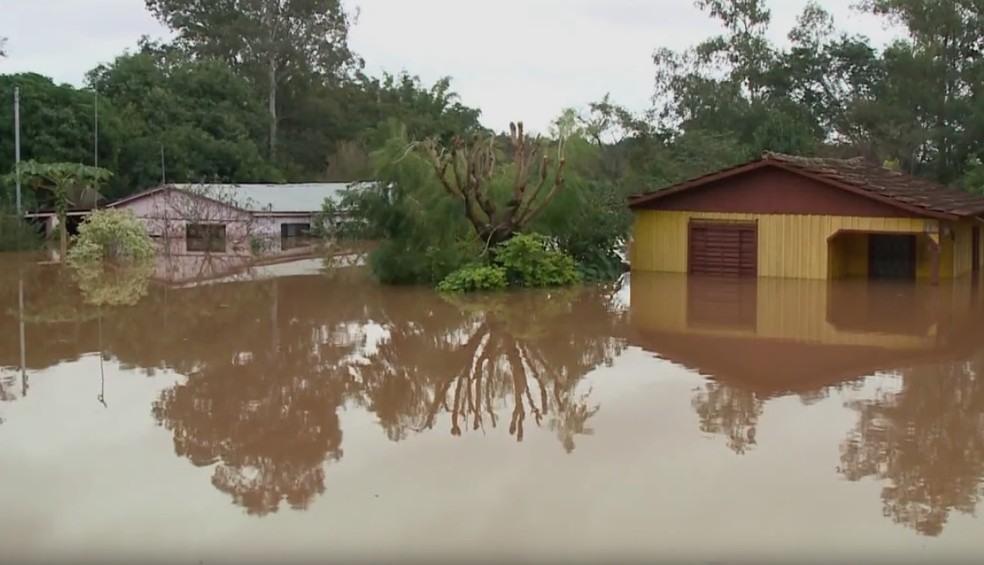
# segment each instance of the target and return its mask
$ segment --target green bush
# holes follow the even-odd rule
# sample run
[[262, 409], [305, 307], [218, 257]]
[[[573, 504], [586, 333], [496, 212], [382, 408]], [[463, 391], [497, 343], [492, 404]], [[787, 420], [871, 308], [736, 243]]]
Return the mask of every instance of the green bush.
[[509, 287], [532, 288], [560, 287], [574, 285], [582, 280], [576, 261], [566, 254], [551, 247], [548, 239], [541, 235], [533, 234], [521, 234], [514, 237], [491, 250], [493, 258], [490, 265], [467, 265], [447, 275], [436, 287], [442, 292], [463, 292], [497, 290]]
[[79, 226], [79, 232], [75, 239], [75, 244], [68, 253], [69, 261], [77, 263], [83, 263], [107, 261], [112, 262], [138, 262], [151, 259], [155, 253], [154, 245], [143, 224], [129, 211], [113, 209], [103, 209], [92, 212]]
[[546, 237], [536, 234], [521, 234], [515, 236], [494, 249], [494, 264], [504, 269], [510, 286], [537, 288], [567, 286], [576, 284], [582, 280], [577, 265], [573, 258], [551, 247]]
[[437, 286], [437, 291], [448, 293], [501, 290], [508, 286], [506, 271], [500, 267], [489, 265], [469, 265], [453, 272], [443, 279]]

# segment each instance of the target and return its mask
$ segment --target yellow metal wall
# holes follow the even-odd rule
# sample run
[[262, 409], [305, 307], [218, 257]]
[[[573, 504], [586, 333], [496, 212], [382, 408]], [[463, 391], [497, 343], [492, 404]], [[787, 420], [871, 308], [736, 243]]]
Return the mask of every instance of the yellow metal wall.
[[974, 223], [970, 221], [965, 221], [950, 225], [953, 231], [953, 239], [946, 237], [942, 238], [944, 242], [948, 243], [953, 251], [954, 259], [953, 266], [954, 272], [954, 276], [960, 276], [970, 274], [972, 269], [972, 259], [973, 251], [972, 247], [973, 227]]
[[761, 279], [756, 283], [756, 323], [754, 327], [727, 329], [688, 326], [687, 309], [688, 276], [679, 274], [638, 272], [631, 275], [630, 293], [632, 326], [641, 330], [723, 336], [755, 336], [763, 338], [837, 345], [852, 345], [910, 349], [929, 348], [936, 346], [936, 326], [931, 327], [924, 336], [896, 335], [874, 331], [870, 332], [842, 330], [827, 321], [830, 285], [857, 283], [794, 279]]
[[[828, 257], [828, 239], [841, 230], [899, 233], [925, 233], [928, 224], [935, 226], [937, 221], [928, 219], [801, 215], [784, 215], [646, 210], [634, 212], [635, 218], [631, 262], [633, 271], [687, 273], [688, 223], [690, 219], [745, 221], [755, 220], [758, 224], [758, 273], [760, 277], [827, 279], [831, 276], [863, 276], [867, 272], [866, 239], [849, 237], [843, 244], [847, 249], [864, 254], [851, 256], [849, 262]], [[952, 278], [954, 271], [954, 251], [943, 237], [940, 271], [941, 278]], [[928, 278], [930, 273], [929, 253], [925, 245], [919, 245], [917, 253], [917, 273], [920, 278]]]

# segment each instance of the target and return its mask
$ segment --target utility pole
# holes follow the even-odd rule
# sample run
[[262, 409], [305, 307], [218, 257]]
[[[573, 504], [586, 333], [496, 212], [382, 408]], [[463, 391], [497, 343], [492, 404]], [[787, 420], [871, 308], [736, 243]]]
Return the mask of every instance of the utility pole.
[[98, 91], [94, 91], [94, 167], [98, 167], [98, 149], [99, 145], [98, 138], [99, 131], [98, 110]]
[[19, 172], [20, 160], [20, 102], [19, 87], [14, 87], [14, 108], [15, 166], [14, 170], [16, 191], [16, 211], [19, 217], [22, 211], [21, 181]]

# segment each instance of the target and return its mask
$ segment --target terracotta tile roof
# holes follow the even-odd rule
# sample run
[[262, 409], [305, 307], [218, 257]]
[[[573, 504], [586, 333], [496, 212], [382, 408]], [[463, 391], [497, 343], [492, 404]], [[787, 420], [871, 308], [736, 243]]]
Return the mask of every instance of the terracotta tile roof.
[[939, 216], [972, 216], [984, 212], [984, 196], [977, 195], [907, 174], [892, 171], [859, 157], [848, 159], [802, 157], [766, 151], [760, 158], [731, 168], [711, 173], [677, 184], [630, 198], [630, 208], [685, 190], [693, 189], [708, 183], [744, 173], [770, 164], [793, 172], [797, 172], [844, 189], [890, 203], [909, 210]]
[[808, 158], [770, 152], [765, 152], [761, 160], [775, 163], [799, 170], [837, 182], [851, 185], [857, 188], [913, 206], [937, 212], [962, 216], [977, 214], [984, 211], [984, 197], [961, 190], [952, 188], [912, 175], [892, 171], [859, 157], [850, 159]]

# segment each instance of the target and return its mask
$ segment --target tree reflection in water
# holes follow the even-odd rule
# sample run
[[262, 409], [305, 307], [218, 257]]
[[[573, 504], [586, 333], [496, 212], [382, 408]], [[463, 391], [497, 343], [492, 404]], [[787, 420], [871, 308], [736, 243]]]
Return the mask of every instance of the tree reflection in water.
[[715, 381], [708, 381], [695, 393], [692, 404], [698, 416], [700, 430], [704, 433], [724, 436], [728, 438], [728, 447], [737, 454], [744, 454], [756, 445], [756, 427], [763, 412], [765, 401], [753, 392]]
[[537, 427], [544, 425], [556, 433], [566, 451], [574, 451], [576, 436], [593, 432], [586, 424], [599, 408], [588, 404], [590, 391], [578, 393], [577, 387], [583, 376], [602, 363], [610, 364], [624, 348], [624, 313], [616, 304], [614, 287], [596, 289], [502, 294], [439, 300], [400, 301], [401, 306], [387, 309], [389, 334], [368, 361], [357, 368], [365, 407], [376, 413], [389, 438], [399, 442], [410, 433], [433, 429], [443, 413], [447, 415], [450, 434], [458, 437], [468, 430], [485, 432], [504, 426], [517, 441], [522, 441], [530, 420]]
[[[395, 441], [433, 428], [444, 428], [456, 435], [499, 429], [521, 441], [537, 426], [556, 434], [567, 451], [573, 451], [577, 436], [591, 433], [590, 419], [598, 411], [581, 379], [597, 365], [612, 362], [625, 346], [625, 313], [616, 298], [616, 287], [602, 287], [444, 299], [428, 289], [384, 288], [371, 282], [358, 270], [337, 269], [330, 280], [310, 275], [176, 287], [127, 279], [92, 278], [82, 289], [62, 272], [42, 269], [32, 274], [26, 299], [29, 368], [42, 369], [100, 350], [126, 369], [138, 369], [149, 376], [166, 369], [188, 377], [160, 394], [150, 411], [156, 422], [172, 434], [175, 453], [199, 467], [210, 467], [212, 484], [253, 515], [274, 513], [283, 505], [302, 509], [326, 489], [326, 465], [343, 457], [339, 407], [355, 404], [373, 412], [388, 437]], [[87, 305], [85, 297], [118, 295], [102, 283], [136, 289], [133, 299], [108, 307]], [[17, 333], [0, 335], [0, 359], [17, 361]], [[12, 392], [6, 380], [1, 391], [5, 398]], [[18, 287], [3, 284], [0, 296]], [[17, 321], [13, 316], [2, 319], [5, 327]]]
[[848, 405], [859, 413], [859, 423], [842, 446], [840, 472], [850, 481], [876, 477], [888, 484], [882, 489], [883, 511], [886, 516], [927, 536], [938, 536], [954, 511], [972, 515], [984, 494], [984, 382], [984, 357], [979, 352], [972, 360], [926, 365], [902, 371], [900, 391], [884, 392], [872, 400], [852, 402]]
[[[277, 511], [283, 501], [295, 508], [304, 508], [325, 489], [325, 462], [336, 461], [342, 457], [342, 433], [337, 413], [353, 381], [344, 367], [347, 357], [363, 341], [361, 336], [344, 331], [348, 316], [357, 313], [342, 304], [342, 297], [311, 300], [322, 294], [317, 276], [239, 284], [265, 289], [264, 308], [253, 309], [251, 319], [242, 319], [229, 336], [212, 335], [214, 354], [189, 375], [187, 382], [163, 392], [153, 408], [154, 417], [173, 433], [175, 452], [200, 467], [216, 464], [211, 483], [252, 514], [262, 515]], [[358, 303], [358, 297], [347, 295], [343, 298]]]

